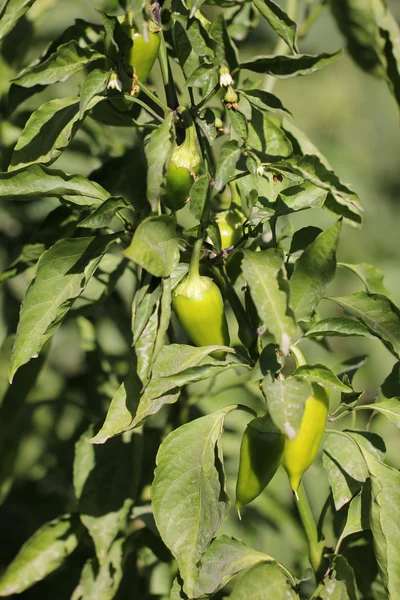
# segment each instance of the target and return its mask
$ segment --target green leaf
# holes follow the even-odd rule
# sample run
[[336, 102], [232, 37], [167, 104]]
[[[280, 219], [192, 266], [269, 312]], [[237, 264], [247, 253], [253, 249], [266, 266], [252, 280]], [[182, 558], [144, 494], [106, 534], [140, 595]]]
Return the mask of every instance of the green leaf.
[[384, 274], [374, 266], [364, 263], [355, 265], [344, 263], [338, 263], [338, 266], [343, 267], [355, 273], [364, 284], [368, 292], [379, 294], [386, 296], [395, 304], [395, 302], [384, 284]]
[[254, 0], [254, 4], [276, 33], [285, 41], [292, 53], [296, 54], [297, 50], [296, 29], [296, 24], [276, 3], [271, 0]]
[[253, 90], [240, 90], [240, 94], [248, 100], [250, 104], [259, 110], [268, 112], [277, 110], [285, 112], [291, 114], [283, 105], [278, 97], [269, 92], [262, 90], [255, 89]]
[[366, 497], [367, 488], [362, 488], [364, 489], [351, 499], [348, 510], [346, 522], [345, 526], [340, 536], [342, 540], [351, 535], [370, 529], [369, 520], [369, 511], [370, 505], [369, 498]]
[[189, 207], [192, 214], [195, 218], [202, 223], [203, 221], [207, 220], [209, 211], [210, 180], [211, 181], [210, 175], [206, 173], [197, 178], [191, 187], [190, 192], [190, 202]]
[[[195, 19], [189, 24], [188, 20], [184, 17], [178, 14], [172, 13], [173, 18], [171, 30], [175, 50], [181, 67], [184, 73], [186, 80], [189, 79], [193, 72], [198, 68], [200, 63], [199, 56], [204, 56], [203, 52], [199, 55], [199, 35], [201, 35], [198, 23]], [[193, 34], [196, 39], [193, 41]]]
[[241, 149], [236, 140], [230, 140], [232, 141], [225, 142], [220, 149], [214, 183], [214, 188], [215, 192], [219, 192], [223, 189], [235, 172], [236, 165], [241, 154]]
[[354, 571], [352, 567], [344, 556], [340, 555], [335, 555], [332, 561], [332, 565], [335, 570], [336, 580], [345, 583], [347, 593], [348, 593], [349, 600], [359, 600], [359, 595]]
[[296, 377], [300, 377], [305, 379], [311, 383], [317, 383], [324, 386], [341, 391], [345, 393], [349, 393], [353, 391], [350, 387], [346, 385], [327, 367], [321, 364], [314, 365], [303, 365], [297, 368], [294, 374]]
[[265, 394], [270, 415], [276, 426], [290, 439], [294, 439], [300, 428], [304, 411], [305, 402], [313, 393], [312, 388], [309, 382], [303, 379], [295, 377], [290, 377], [284, 380], [275, 380], [267, 375], [262, 384], [262, 388]]
[[93, 559], [89, 559], [85, 564], [82, 571], [80, 581], [70, 600], [113, 600], [116, 596], [121, 581], [123, 576], [123, 567], [126, 556], [128, 553], [125, 547], [126, 543], [125, 539], [121, 537], [113, 543], [103, 563], [97, 571]]
[[340, 510], [343, 506], [349, 502], [355, 494], [359, 492], [362, 483], [366, 481], [368, 473], [364, 460], [361, 453], [357, 451], [355, 444], [349, 439], [341, 435], [329, 434], [324, 442], [323, 455], [323, 464], [328, 476], [329, 481], [332, 491], [336, 510]]
[[373, 404], [365, 405], [365, 409], [376, 410], [390, 420], [396, 427], [400, 428], [400, 364], [398, 361], [394, 366], [391, 372], [382, 385], [380, 389], [376, 400]]
[[[52, 164], [70, 143], [77, 132], [81, 124], [79, 112], [79, 97], [52, 100], [41, 105], [28, 119], [15, 147], [12, 156], [9, 171], [13, 171], [34, 163]], [[92, 99], [86, 110], [90, 109], [104, 98], [98, 96]]]
[[358, 292], [346, 297], [329, 298], [341, 306], [345, 311], [360, 320], [369, 330], [373, 334], [380, 338], [385, 345], [396, 357], [400, 356], [400, 312], [398, 308], [391, 303], [389, 299], [382, 295], [376, 294], [370, 294], [366, 292]]
[[375, 553], [383, 583], [390, 599], [395, 600], [400, 589], [400, 555], [399, 551], [400, 543], [400, 472], [378, 460], [361, 445], [360, 450], [364, 457], [371, 481], [371, 504], [370, 521], [374, 542]]
[[286, 278], [283, 253], [277, 249], [272, 248], [259, 252], [245, 251], [242, 266], [243, 275], [249, 285], [251, 296], [256, 307], [258, 315], [275, 338], [276, 342], [281, 348], [284, 354], [287, 355], [297, 328], [289, 302], [288, 284]]
[[174, 139], [174, 134], [172, 125], [173, 121], [171, 112], [165, 119], [163, 123], [153, 131], [145, 148], [145, 152], [148, 166], [147, 177], [147, 198], [152, 207], [158, 201], [163, 180], [165, 166], [172, 151], [172, 146]]
[[161, 277], [168, 277], [178, 264], [180, 256], [179, 247], [179, 237], [174, 219], [168, 216], [155, 216], [149, 217], [142, 221], [136, 230], [130, 246], [125, 250], [124, 255], [141, 266], [154, 276]]
[[292, 145], [284, 132], [273, 119], [253, 108], [252, 114], [252, 118], [248, 125], [249, 131], [247, 142], [250, 147], [255, 151], [261, 154], [261, 158], [272, 156], [275, 157], [287, 157], [291, 155], [293, 151]]
[[216, 375], [220, 372], [233, 367], [235, 363], [225, 363], [209, 359], [207, 364], [199, 365], [208, 355], [217, 350], [228, 349], [222, 346], [209, 346], [198, 348], [181, 344], [171, 344], [162, 347], [153, 365], [151, 380], [143, 392], [143, 385], [137, 374], [135, 365], [131, 370], [126, 379], [121, 385], [113, 398], [104, 423], [101, 429], [93, 439], [92, 443], [105, 443], [108, 438], [138, 426], [150, 416], [157, 413], [164, 405], [173, 403], [179, 398], [180, 386]]
[[341, 49], [333, 54], [324, 53], [315, 56], [309, 55], [281, 56], [262, 56], [256, 57], [244, 62], [240, 64], [240, 69], [247, 69], [254, 72], [268, 74], [280, 78], [287, 78], [300, 75], [306, 75], [311, 74], [323, 68], [338, 58], [342, 53]]
[[133, 207], [122, 197], [111, 197], [106, 200], [90, 214], [78, 224], [79, 227], [90, 228], [98, 228], [107, 227], [112, 219], [119, 210], [128, 209], [133, 210]]
[[400, 428], [400, 398], [392, 398], [376, 402], [373, 404], [364, 406], [367, 409], [376, 410], [387, 418], [398, 428]]
[[214, 88], [218, 81], [217, 68], [216, 66], [208, 63], [202, 63], [195, 69], [187, 79], [185, 83], [185, 87], [191, 87], [206, 88], [206, 94]]
[[291, 296], [291, 301], [297, 320], [309, 320], [322, 297], [327, 286], [333, 280], [336, 269], [336, 251], [339, 239], [341, 228], [341, 221], [338, 221], [335, 225], [320, 234], [306, 249], [296, 263], [294, 271], [290, 280]]
[[68, 42], [59, 46], [45, 61], [27, 68], [18, 76], [12, 81], [22, 87], [32, 87], [36, 85], [50, 85], [67, 79], [95, 60], [104, 59], [105, 56], [87, 47], [81, 47], [74, 39]]
[[80, 94], [79, 117], [82, 120], [88, 108], [89, 104], [94, 97], [105, 91], [110, 72], [99, 69], [95, 69], [89, 73], [83, 82]]
[[36, 0], [5, 0], [5, 1], [0, 12], [0, 41], [6, 36], [8, 32], [12, 30], [18, 22], [21, 17], [26, 13]]
[[197, 117], [196, 121], [206, 138], [210, 145], [214, 145], [213, 144], [217, 136], [217, 133], [215, 125], [215, 118], [216, 118], [214, 113], [211, 109], [207, 108], [202, 114], [201, 112], [201, 117]]
[[0, 198], [15, 200], [23, 200], [50, 197], [58, 197], [83, 207], [98, 205], [110, 196], [108, 192], [98, 184], [87, 179], [80, 175], [67, 175], [60, 170], [50, 169], [44, 166], [34, 164], [19, 170], [6, 173], [0, 173]]
[[362, 210], [358, 196], [338, 179], [335, 173], [331, 170], [322, 162], [320, 157], [313, 155], [306, 155], [299, 157], [297, 156], [288, 160], [274, 164], [273, 168], [282, 174], [288, 176], [296, 174], [299, 178], [304, 179], [330, 192], [325, 202], [325, 208], [337, 215], [343, 216], [351, 225], [357, 226], [361, 224], [362, 220], [360, 214]]
[[88, 530], [95, 544], [97, 558], [101, 566], [106, 562], [108, 553], [112, 543], [120, 531], [126, 527], [128, 517], [134, 501], [136, 490], [141, 474], [141, 436], [137, 432], [130, 435], [128, 439], [120, 436], [109, 441], [106, 446], [95, 446], [88, 441], [93, 437], [93, 426], [90, 426], [80, 437], [75, 446], [75, 455], [73, 471], [73, 479], [75, 494], [79, 502], [80, 519]]
[[347, 591], [346, 584], [342, 581], [340, 581], [334, 578], [325, 579], [323, 588], [319, 595], [322, 600], [350, 600], [350, 597]]
[[287, 212], [302, 210], [309, 208], [322, 207], [326, 200], [328, 193], [327, 191], [320, 188], [314, 184], [308, 181], [303, 182], [303, 183], [283, 189], [279, 194], [276, 204], [277, 208], [277, 212], [285, 213], [284, 209], [282, 212], [281, 204], [283, 204], [283, 208], [291, 209]]
[[215, 54], [217, 61], [220, 65], [226, 63], [232, 71], [238, 67], [238, 53], [233, 41], [228, 33], [223, 13], [221, 11], [212, 22], [209, 31], [210, 35], [216, 43]]
[[270, 562], [275, 563], [275, 560], [263, 553], [248, 547], [240, 540], [226, 535], [222, 535], [215, 538], [207, 549], [202, 558], [200, 571], [198, 580], [195, 587], [195, 597], [214, 594], [223, 587], [238, 573], [252, 566], [261, 562]]
[[317, 322], [308, 329], [303, 336], [308, 337], [333, 336], [347, 337], [350, 336], [357, 336], [366, 337], [372, 339], [376, 339], [376, 336], [372, 335], [367, 327], [360, 322], [346, 317], [328, 317]]
[[74, 301], [83, 291], [98, 265], [104, 253], [117, 239], [117, 234], [104, 236], [62, 239], [55, 243], [50, 249], [43, 253], [38, 263], [36, 276], [29, 286], [22, 303], [18, 328], [10, 366], [10, 381], [19, 367], [38, 355], [45, 342], [50, 338], [61, 323]]
[[232, 127], [236, 134], [244, 140], [246, 140], [248, 135], [248, 123], [247, 119], [243, 113], [238, 110], [233, 109], [229, 109], [227, 112], [228, 117], [231, 123]]
[[229, 597], [230, 600], [264, 600], [271, 597], [275, 600], [298, 600], [300, 598], [290, 585], [285, 574], [275, 562], [272, 563], [264, 563], [258, 564], [249, 569], [241, 576], [237, 580]]
[[163, 540], [177, 561], [184, 584], [184, 592], [192, 598], [198, 573], [198, 563], [216, 531], [226, 516], [229, 505], [229, 501], [225, 488], [225, 479], [219, 440], [222, 434], [225, 416], [237, 407], [229, 406], [212, 414], [199, 418], [180, 427], [168, 435], [162, 443], [157, 454], [155, 475], [152, 490], [152, 504], [155, 522]]
[[78, 544], [81, 527], [78, 522], [69, 515], [65, 515], [43, 525], [35, 534], [25, 542], [14, 559], [3, 574], [0, 580], [0, 596], [8, 596], [22, 592], [60, 567], [68, 556], [74, 551]]

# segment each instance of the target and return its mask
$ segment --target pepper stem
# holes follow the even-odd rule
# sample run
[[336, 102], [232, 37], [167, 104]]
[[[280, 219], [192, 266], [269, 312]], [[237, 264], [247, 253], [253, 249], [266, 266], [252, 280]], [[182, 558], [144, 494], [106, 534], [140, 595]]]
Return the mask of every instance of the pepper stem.
[[194, 246], [190, 264], [188, 278], [189, 281], [193, 281], [200, 277], [199, 268], [199, 264], [201, 257], [203, 243], [203, 239], [201, 238], [196, 241]]
[[309, 552], [309, 557], [312, 568], [317, 577], [320, 573], [323, 559], [323, 543], [318, 540], [318, 534], [316, 525], [304, 487], [303, 483], [301, 481], [299, 488], [294, 494], [295, 499], [302, 523], [308, 540]]
[[290, 348], [290, 352], [292, 353], [294, 357], [296, 362], [296, 366], [299, 367], [307, 364], [304, 356], [298, 347], [294, 345], [293, 344]]
[[193, 120], [188, 110], [184, 107], [181, 106], [177, 108], [180, 114], [184, 123], [185, 129], [185, 139], [182, 145], [186, 146], [190, 149], [195, 149], [196, 135], [195, 125]]

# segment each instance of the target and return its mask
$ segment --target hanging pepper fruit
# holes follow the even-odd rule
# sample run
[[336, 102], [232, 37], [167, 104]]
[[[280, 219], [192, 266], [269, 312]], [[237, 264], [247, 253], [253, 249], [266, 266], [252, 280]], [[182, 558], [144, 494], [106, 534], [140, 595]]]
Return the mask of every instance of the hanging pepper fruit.
[[199, 170], [201, 159], [196, 148], [196, 137], [195, 126], [191, 118], [186, 109], [183, 109], [182, 114], [185, 124], [185, 139], [183, 143], [175, 148], [172, 154], [167, 170], [165, 188], [165, 192], [162, 199], [165, 206], [174, 211], [181, 209], [184, 206], [189, 195], [190, 189]]
[[[305, 401], [305, 407], [299, 431], [294, 440], [286, 439], [285, 448], [283, 458], [283, 464], [288, 474], [292, 490], [296, 492], [300, 484], [301, 479], [305, 471], [309, 468], [316, 458], [323, 436], [325, 430], [329, 407], [329, 395], [328, 390], [316, 383], [312, 383], [313, 394]], [[296, 348], [296, 354], [295, 354], [297, 365], [306, 364], [300, 352]]]
[[[106, 35], [105, 40], [105, 52], [108, 58], [117, 64], [118, 76], [121, 83], [120, 86], [109, 85], [109, 88], [118, 90], [119, 93], [124, 92], [133, 95], [139, 91], [137, 80], [144, 82], [146, 81], [152, 69], [158, 55], [160, 45], [159, 26], [153, 21], [148, 22], [148, 40], [137, 30], [134, 20], [132, 11], [118, 18], [121, 24], [123, 32], [127, 38], [124, 51], [120, 54], [113, 43], [110, 37]], [[121, 110], [125, 111], [131, 108], [133, 104], [127, 100], [120, 98], [112, 97], [113, 104]], [[107, 68], [110, 68], [110, 61], [107, 61]], [[115, 78], [110, 78], [111, 83]]]
[[[173, 294], [172, 306], [183, 328], [190, 339], [196, 346], [217, 345], [229, 346], [229, 334], [224, 309], [224, 302], [218, 287], [211, 278], [199, 274], [199, 263], [202, 246], [202, 240], [198, 240], [195, 245], [187, 278], [177, 287]], [[212, 355], [218, 358], [223, 357], [223, 352], [216, 352]]]
[[218, 226], [221, 238], [221, 245], [222, 249], [231, 247], [239, 241], [243, 234], [243, 226], [244, 218], [240, 211], [235, 208], [231, 208], [231, 209], [217, 213], [215, 219]]
[[236, 501], [235, 505], [238, 510], [259, 496], [274, 476], [281, 462], [285, 445], [285, 437], [275, 426], [269, 415], [258, 417], [249, 422], [243, 435], [241, 444], [239, 468], [236, 489]]

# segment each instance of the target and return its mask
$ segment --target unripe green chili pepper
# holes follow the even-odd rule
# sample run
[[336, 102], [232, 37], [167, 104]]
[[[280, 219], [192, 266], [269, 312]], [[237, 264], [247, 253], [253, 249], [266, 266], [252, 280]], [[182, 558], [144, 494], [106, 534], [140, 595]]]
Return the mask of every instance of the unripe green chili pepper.
[[285, 436], [276, 428], [269, 415], [264, 416], [256, 418], [249, 422], [242, 438], [238, 476], [236, 487], [236, 501], [235, 505], [238, 510], [243, 506], [249, 503], [261, 494], [275, 474], [281, 462], [285, 445]]
[[[299, 431], [294, 440], [286, 439], [285, 448], [283, 458], [283, 464], [288, 474], [292, 490], [296, 492], [300, 484], [301, 479], [305, 471], [309, 468], [316, 458], [322, 440], [326, 425], [329, 407], [329, 394], [327, 390], [319, 384], [312, 383], [313, 393], [306, 401], [305, 407]], [[305, 364], [302, 360], [298, 365]]]
[[221, 238], [221, 245], [222, 249], [231, 247], [239, 241], [243, 234], [243, 226], [244, 218], [240, 211], [235, 208], [231, 208], [231, 209], [217, 213], [215, 219], [218, 226]]
[[[109, 86], [113, 89], [127, 93], [134, 94], [138, 88], [136, 79], [145, 83], [155, 62], [158, 55], [160, 44], [159, 28], [153, 21], [149, 21], [148, 36], [147, 42], [141, 33], [139, 33], [134, 22], [133, 16], [130, 12], [125, 15], [118, 17], [124, 33], [131, 42], [130, 46], [124, 53], [120, 55], [109, 37], [105, 36], [105, 52], [108, 57], [118, 64], [119, 77], [121, 82], [120, 86]], [[132, 107], [132, 103], [122, 98], [112, 98], [113, 103], [118, 108], [125, 111]], [[109, 61], [107, 61], [107, 67], [110, 68]]]
[[183, 143], [175, 148], [173, 152], [168, 166], [166, 175], [165, 192], [162, 199], [164, 204], [171, 210], [175, 211], [180, 209], [184, 206], [189, 195], [190, 189], [199, 170], [201, 159], [196, 148], [196, 137], [195, 126], [185, 109], [183, 115], [185, 122], [185, 139]]
[[[229, 334], [224, 309], [224, 303], [220, 290], [211, 278], [199, 274], [199, 262], [202, 245], [202, 240], [198, 240], [195, 245], [192, 257], [188, 277], [176, 289], [173, 294], [172, 303], [173, 308], [183, 328], [193, 343], [198, 346], [215, 345], [229, 345]], [[218, 358], [223, 356], [223, 352], [217, 352], [212, 355]]]

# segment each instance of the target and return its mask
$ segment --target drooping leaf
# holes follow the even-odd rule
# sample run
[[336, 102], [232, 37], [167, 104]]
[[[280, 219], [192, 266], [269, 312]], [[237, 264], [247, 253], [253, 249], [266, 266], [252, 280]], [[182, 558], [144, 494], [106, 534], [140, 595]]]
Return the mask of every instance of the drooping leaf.
[[231, 140], [223, 144], [220, 150], [214, 183], [214, 190], [219, 193], [225, 186], [229, 180], [234, 174], [237, 163], [241, 154], [241, 150], [236, 140]]
[[221, 410], [183, 425], [168, 435], [162, 443], [157, 454], [155, 476], [152, 488], [152, 506], [157, 527], [164, 542], [177, 560], [181, 576], [184, 582], [184, 591], [192, 598], [198, 573], [198, 563], [219, 526], [225, 517], [230, 502], [226, 494], [222, 458], [219, 446], [219, 440], [222, 433], [225, 416], [236, 407], [228, 406]]
[[247, 69], [254, 72], [268, 74], [280, 78], [287, 78], [300, 75], [306, 75], [311, 74], [325, 67], [335, 60], [341, 55], [342, 51], [331, 54], [323, 53], [316, 56], [307, 55], [281, 56], [261, 56], [250, 59], [240, 64], [240, 69]]
[[106, 562], [108, 553], [112, 543], [120, 530], [126, 526], [127, 519], [135, 498], [136, 490], [141, 473], [141, 437], [137, 432], [132, 434], [126, 439], [120, 436], [109, 441], [106, 446], [96, 446], [88, 442], [93, 436], [93, 426], [90, 426], [82, 435], [76, 444], [73, 477], [75, 494], [79, 502], [79, 511], [81, 520], [88, 530], [95, 544], [97, 558], [101, 566]]
[[296, 325], [289, 303], [288, 285], [285, 277], [284, 260], [283, 253], [277, 249], [269, 249], [261, 252], [244, 251], [245, 257], [242, 263], [243, 274], [249, 285], [251, 296], [256, 307], [259, 317], [266, 325], [285, 355], [287, 354], [293, 338], [296, 332]]
[[372, 335], [367, 327], [360, 322], [346, 317], [328, 317], [317, 322], [309, 329], [304, 333], [305, 337], [336, 336], [344, 337], [353, 336], [357, 336], [366, 337], [372, 339], [376, 339], [376, 336]]
[[292, 53], [297, 53], [296, 27], [296, 23], [283, 11], [281, 7], [272, 0], [254, 0], [254, 4], [276, 33], [285, 41]]
[[336, 269], [336, 251], [339, 239], [341, 228], [341, 221], [338, 221], [335, 225], [320, 234], [306, 249], [296, 263], [294, 271], [290, 280], [291, 296], [291, 301], [297, 320], [309, 320], [315, 309], [322, 297], [326, 288], [334, 277]]
[[276, 600], [299, 600], [299, 596], [294, 590], [288, 581], [286, 574], [281, 570], [276, 562], [258, 564], [249, 569], [237, 580], [229, 597], [229, 600], [247, 600], [250, 598], [253, 600], [263, 600], [266, 598], [273, 598]]
[[297, 377], [303, 378], [312, 383], [317, 383], [326, 387], [338, 390], [345, 393], [353, 392], [351, 388], [343, 383], [329, 368], [321, 364], [316, 364], [314, 365], [302, 365], [297, 368], [294, 374]]
[[398, 594], [400, 586], [400, 472], [378, 460], [362, 446], [359, 446], [366, 463], [371, 481], [371, 503], [370, 522], [374, 540], [374, 547], [382, 580], [390, 600], [394, 600]]
[[174, 134], [172, 126], [172, 112], [165, 119], [163, 123], [153, 131], [145, 148], [146, 159], [148, 164], [147, 179], [147, 199], [152, 207], [157, 202], [159, 197], [164, 174], [164, 169], [172, 150], [172, 146], [174, 139]]
[[100, 96], [91, 99], [90, 103], [85, 108], [81, 117], [79, 113], [79, 98], [75, 97], [52, 100], [41, 105], [29, 118], [19, 138], [12, 155], [9, 171], [20, 169], [34, 163], [49, 164], [53, 163], [70, 143], [75, 135], [85, 115], [85, 109], [89, 110], [104, 98]]
[[278, 97], [271, 93], [263, 90], [253, 89], [239, 92], [250, 102], [250, 104], [259, 110], [268, 112], [277, 110], [285, 112], [289, 114], [291, 113], [283, 105]]
[[74, 301], [82, 292], [93, 274], [106, 250], [116, 241], [117, 235], [105, 235], [105, 236], [62, 239], [55, 243], [50, 249], [43, 253], [38, 263], [36, 276], [30, 285], [26, 293], [21, 307], [20, 318], [10, 366], [10, 376], [11, 380], [19, 367], [38, 355], [45, 342], [51, 337], [64, 318]]
[[268, 375], [261, 384], [266, 397], [270, 415], [276, 426], [290, 439], [294, 439], [300, 428], [304, 411], [305, 402], [312, 394], [312, 388], [309, 382], [303, 379], [295, 377], [290, 377], [283, 380], [274, 380]]
[[26, 69], [17, 77], [13, 81], [20, 86], [25, 87], [32, 87], [36, 85], [48, 85], [63, 81], [81, 70], [87, 65], [95, 60], [104, 59], [104, 56], [98, 52], [88, 47], [81, 47], [74, 39], [68, 42], [59, 46], [46, 60]]
[[207, 595], [214, 594], [223, 587], [238, 573], [252, 566], [261, 562], [276, 562], [272, 558], [265, 554], [248, 547], [241, 540], [223, 535], [215, 538], [207, 549], [202, 558], [200, 571], [198, 580], [195, 587], [195, 597], [207, 594]]
[[130, 246], [124, 252], [125, 256], [140, 265], [150, 273], [155, 276], [160, 277], [165, 277], [169, 276], [179, 263], [180, 252], [179, 251], [179, 235], [177, 231], [175, 222], [172, 217], [162, 215], [160, 216], [149, 217], [142, 222], [136, 230]]
[[64, 561], [77, 547], [82, 530], [78, 520], [69, 515], [65, 515], [47, 523], [34, 533], [32, 537], [27, 540], [0, 579], [0, 596], [8, 596], [22, 592], [60, 567]]
[[356, 274], [364, 284], [368, 292], [387, 296], [394, 304], [395, 302], [384, 284], [384, 274], [374, 266], [365, 263], [359, 264], [338, 263], [338, 266], [346, 268]]
[[20, 19], [33, 4], [36, 0], [5, 0], [0, 11], [0, 40], [2, 40], [6, 34], [14, 28]]
[[341, 306], [345, 311], [360, 320], [369, 330], [373, 334], [380, 338], [385, 345], [396, 357], [400, 357], [400, 312], [398, 308], [390, 302], [390, 300], [384, 296], [379, 294], [372, 294], [365, 292], [358, 292], [346, 297], [329, 298]]
[[54, 197], [58, 197], [73, 203], [79, 206], [93, 206], [98, 205], [109, 197], [110, 194], [98, 184], [80, 175], [67, 175], [60, 170], [53, 169], [40, 165], [35, 164], [18, 170], [7, 173], [0, 173], [0, 198], [16, 200], [25, 200], [33, 198]]
[[106, 200], [91, 213], [81, 221], [79, 222], [78, 226], [86, 228], [98, 228], [107, 227], [114, 216], [119, 210], [124, 210], [128, 209], [132, 210], [132, 206], [122, 197], [111, 197]]
[[234, 366], [235, 363], [225, 363], [209, 359], [206, 364], [200, 364], [211, 353], [226, 348], [222, 346], [209, 346], [196, 348], [182, 344], [172, 344], [162, 347], [153, 365], [151, 380], [143, 392], [143, 385], [137, 374], [136, 366], [133, 367], [113, 398], [104, 423], [101, 429], [92, 441], [94, 443], [105, 443], [108, 438], [138, 426], [149, 417], [157, 412], [166, 404], [171, 404], [178, 399], [181, 387], [186, 384], [208, 378]]

